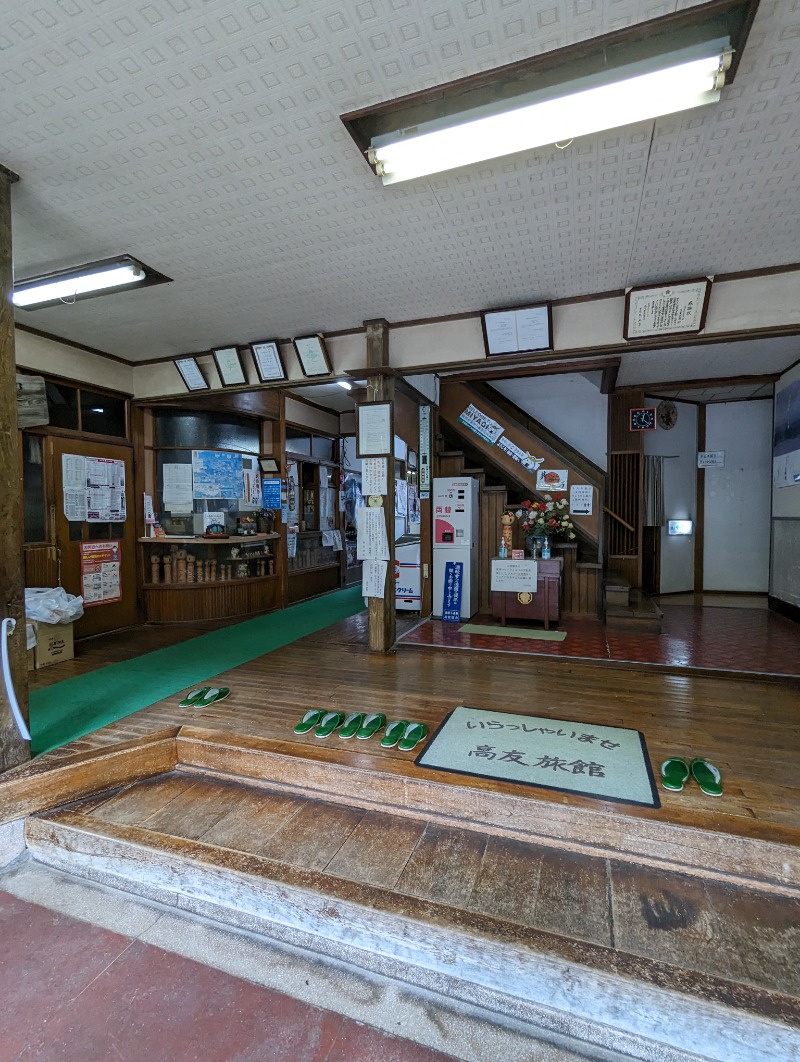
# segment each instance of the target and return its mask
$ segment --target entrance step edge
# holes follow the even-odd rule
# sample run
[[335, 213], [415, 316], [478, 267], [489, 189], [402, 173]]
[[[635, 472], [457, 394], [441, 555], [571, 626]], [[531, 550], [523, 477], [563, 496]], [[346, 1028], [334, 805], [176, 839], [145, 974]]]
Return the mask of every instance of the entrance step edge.
[[26, 834], [31, 858], [53, 868], [260, 935], [312, 950], [425, 987], [432, 984], [452, 998], [473, 1002], [480, 997], [495, 1013], [529, 1017], [542, 1027], [600, 1047], [628, 1052], [633, 1058], [674, 1062], [689, 1057], [725, 1062], [755, 1062], [764, 1058], [793, 1058], [800, 1042], [798, 1027], [762, 1015], [793, 1004], [772, 993], [552, 935], [414, 897], [249, 855], [134, 827], [102, 823], [76, 812], [64, 812], [28, 820]]

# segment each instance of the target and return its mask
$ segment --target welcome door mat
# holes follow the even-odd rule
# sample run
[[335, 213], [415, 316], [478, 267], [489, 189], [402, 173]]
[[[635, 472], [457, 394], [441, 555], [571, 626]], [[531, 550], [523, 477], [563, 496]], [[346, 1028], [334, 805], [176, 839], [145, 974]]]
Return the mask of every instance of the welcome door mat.
[[517, 627], [513, 628], [491, 625], [473, 624], [463, 624], [459, 629], [461, 633], [500, 637], [507, 637], [560, 642], [566, 640], [566, 632], [557, 630], [534, 629]]
[[415, 761], [416, 765], [442, 771], [510, 782], [639, 806], [657, 808], [661, 806], [643, 734], [636, 730], [459, 706], [447, 716]]

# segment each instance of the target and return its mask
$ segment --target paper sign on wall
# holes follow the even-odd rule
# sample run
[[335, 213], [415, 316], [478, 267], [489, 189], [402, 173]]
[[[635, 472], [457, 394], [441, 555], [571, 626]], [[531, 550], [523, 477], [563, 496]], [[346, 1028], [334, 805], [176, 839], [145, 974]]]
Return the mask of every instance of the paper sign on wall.
[[369, 597], [383, 599], [385, 595], [385, 587], [388, 564], [386, 560], [365, 559], [362, 566], [362, 592], [364, 597]]
[[430, 443], [430, 406], [420, 406], [419, 413], [419, 485], [420, 497], [427, 498], [431, 488]]
[[550, 491], [566, 491], [568, 480], [568, 470], [540, 469], [537, 472], [536, 489]]
[[357, 558], [361, 560], [388, 560], [389, 556], [388, 540], [386, 532], [385, 513], [383, 508], [360, 507], [356, 512], [357, 526]]
[[536, 593], [537, 589], [538, 566], [536, 560], [513, 560], [493, 559], [491, 563], [491, 591], [518, 592]]
[[725, 466], [725, 451], [708, 451], [704, 452], [698, 452], [697, 457], [697, 468], [712, 468], [716, 467], [721, 468]]
[[461, 605], [463, 585], [463, 572], [464, 566], [463, 562], [446, 561], [445, 567], [442, 608], [442, 622], [459, 622], [461, 617]]
[[386, 495], [388, 491], [387, 469], [388, 463], [385, 457], [362, 458], [362, 492], [366, 495]]
[[121, 557], [120, 541], [102, 541], [100, 542], [80, 542], [81, 576], [82, 594], [86, 607], [122, 600], [120, 575]]
[[592, 485], [574, 484], [570, 486], [569, 499], [569, 510], [572, 515], [592, 516], [593, 512], [593, 489]]

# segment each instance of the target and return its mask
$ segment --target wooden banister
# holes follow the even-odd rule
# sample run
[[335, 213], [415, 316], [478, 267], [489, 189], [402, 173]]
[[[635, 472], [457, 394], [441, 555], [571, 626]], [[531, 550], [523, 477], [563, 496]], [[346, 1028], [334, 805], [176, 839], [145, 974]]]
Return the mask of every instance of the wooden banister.
[[629, 531], [635, 534], [637, 529], [631, 525], [621, 517], [604, 505], [603, 509], [604, 513], [610, 516]]

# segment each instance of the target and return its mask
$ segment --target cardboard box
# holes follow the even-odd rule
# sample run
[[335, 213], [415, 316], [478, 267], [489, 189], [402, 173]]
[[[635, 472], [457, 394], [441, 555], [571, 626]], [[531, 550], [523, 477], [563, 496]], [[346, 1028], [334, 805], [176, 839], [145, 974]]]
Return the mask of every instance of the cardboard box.
[[74, 658], [73, 624], [51, 624], [36, 622], [36, 629], [37, 642], [34, 650], [37, 669], [53, 665]]

